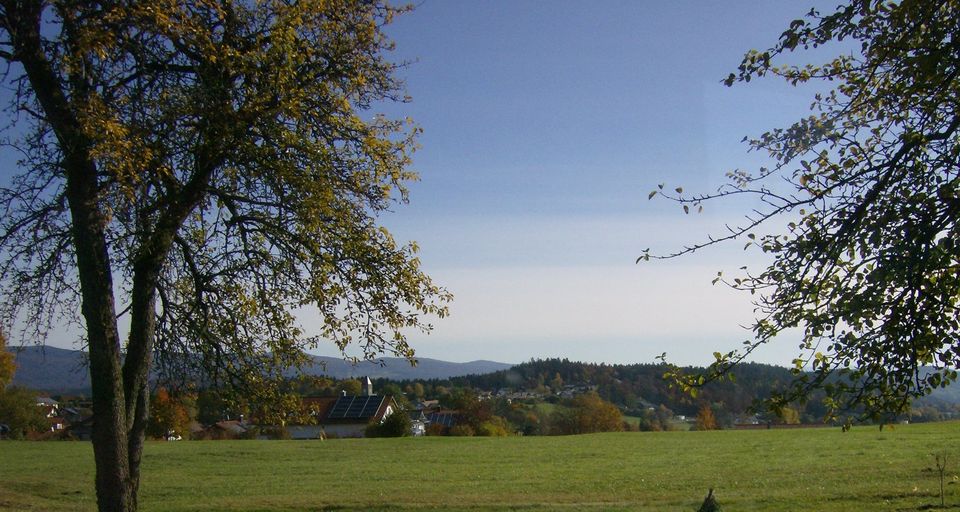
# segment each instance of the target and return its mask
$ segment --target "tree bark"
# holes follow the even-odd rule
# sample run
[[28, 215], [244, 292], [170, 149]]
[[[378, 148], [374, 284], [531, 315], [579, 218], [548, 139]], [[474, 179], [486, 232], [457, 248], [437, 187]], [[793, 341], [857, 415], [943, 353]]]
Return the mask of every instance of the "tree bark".
[[89, 354], [94, 418], [93, 443], [96, 471], [95, 484], [99, 510], [103, 512], [132, 512], [136, 506], [131, 483], [126, 404], [121, 367], [121, 347], [116, 317], [111, 266], [105, 231], [108, 219], [98, 204], [100, 194], [96, 164], [90, 153], [90, 142], [81, 129], [60, 81], [42, 47], [40, 30], [43, 2], [3, 0], [4, 16], [2, 20], [9, 34], [14, 51], [13, 59], [22, 64], [33, 91], [57, 139], [62, 152], [62, 164], [66, 177], [66, 195], [72, 222], [71, 230], [81, 291], [81, 309], [86, 325]]
[[140, 465], [149, 410], [148, 378], [154, 344], [156, 321], [156, 288], [161, 262], [150, 261], [145, 268], [143, 264], [138, 265], [134, 275], [131, 306], [131, 321], [127, 355], [123, 369], [123, 383], [126, 394], [126, 403], [128, 443], [128, 460], [130, 471], [130, 486], [135, 508], [139, 489], [140, 477]]

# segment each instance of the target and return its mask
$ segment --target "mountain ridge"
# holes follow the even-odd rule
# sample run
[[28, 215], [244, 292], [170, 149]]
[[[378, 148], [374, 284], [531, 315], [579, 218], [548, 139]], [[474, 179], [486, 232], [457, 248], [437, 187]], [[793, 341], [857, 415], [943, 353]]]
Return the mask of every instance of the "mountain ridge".
[[[360, 361], [355, 365], [341, 358], [328, 356], [312, 356], [314, 363], [304, 369], [304, 373], [310, 375], [323, 375], [338, 379], [368, 376], [373, 379], [380, 378], [393, 380], [432, 379], [443, 379], [471, 375], [490, 373], [511, 368], [513, 364], [484, 360], [478, 360], [460, 363], [428, 358], [417, 358], [418, 364], [414, 368], [404, 358], [381, 357], [382, 365], [375, 361]], [[22, 347], [8, 347], [8, 351], [14, 354], [17, 369], [12, 384], [55, 394], [89, 394], [90, 385], [86, 352], [49, 346], [26, 346]]]

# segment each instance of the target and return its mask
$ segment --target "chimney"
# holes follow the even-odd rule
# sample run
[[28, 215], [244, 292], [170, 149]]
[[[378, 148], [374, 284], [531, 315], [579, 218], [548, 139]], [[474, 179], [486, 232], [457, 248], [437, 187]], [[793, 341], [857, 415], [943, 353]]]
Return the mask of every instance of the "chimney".
[[371, 380], [368, 376], [364, 378], [362, 385], [362, 396], [370, 396], [374, 395], [373, 390], [373, 385]]

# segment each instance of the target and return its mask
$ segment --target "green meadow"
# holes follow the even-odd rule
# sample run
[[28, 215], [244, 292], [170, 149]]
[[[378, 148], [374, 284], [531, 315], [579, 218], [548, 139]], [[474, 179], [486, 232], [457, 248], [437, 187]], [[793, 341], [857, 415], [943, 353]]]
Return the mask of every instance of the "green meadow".
[[[452, 438], [443, 437], [309, 441], [213, 441], [149, 443], [144, 452], [141, 509], [147, 511], [467, 510], [472, 511], [514, 510], [696, 510], [711, 486], [724, 511], [774, 510], [779, 511], [927, 510], [939, 505], [939, 480], [932, 453], [945, 450], [949, 456], [945, 487], [947, 507], [960, 510], [960, 422], [888, 427], [859, 427], [845, 433], [835, 428], [786, 430], [635, 433], [619, 433], [561, 437]], [[1, 442], [0, 447], [0, 510], [63, 511], [94, 511], [92, 446], [85, 442]]]

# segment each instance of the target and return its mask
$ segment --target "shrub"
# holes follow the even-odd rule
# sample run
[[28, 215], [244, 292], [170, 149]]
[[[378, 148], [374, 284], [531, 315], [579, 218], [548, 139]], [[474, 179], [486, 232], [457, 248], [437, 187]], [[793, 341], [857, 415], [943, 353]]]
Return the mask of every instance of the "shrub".
[[[256, 428], [252, 428], [248, 429], [245, 435], [240, 436], [240, 438], [248, 439], [256, 439], [258, 435], [262, 435], [272, 440], [288, 440], [292, 438], [290, 433], [284, 426], [273, 426], [269, 427], [263, 427], [258, 433]], [[251, 435], [252, 433], [252, 437], [247, 437]]]
[[402, 411], [398, 411], [386, 417], [380, 424], [374, 423], [367, 426], [365, 433], [365, 437], [401, 437], [410, 435], [411, 425], [411, 421], [408, 415]]
[[438, 423], [432, 423], [427, 426], [426, 431], [426, 436], [440, 436], [447, 435], [447, 428], [442, 425]]
[[509, 431], [506, 421], [502, 418], [498, 416], [495, 416], [487, 421], [481, 423], [476, 430], [476, 435], [490, 437], [501, 437], [509, 435]]
[[470, 425], [463, 424], [461, 425], [456, 425], [450, 428], [447, 435], [454, 436], [475, 436], [476, 434], [474, 430]]
[[0, 423], [8, 426], [9, 432], [5, 435], [11, 439], [21, 439], [31, 434], [47, 432], [49, 428], [49, 424], [43, 413], [43, 409], [36, 406], [36, 394], [26, 389], [13, 386], [4, 390], [0, 388]]

